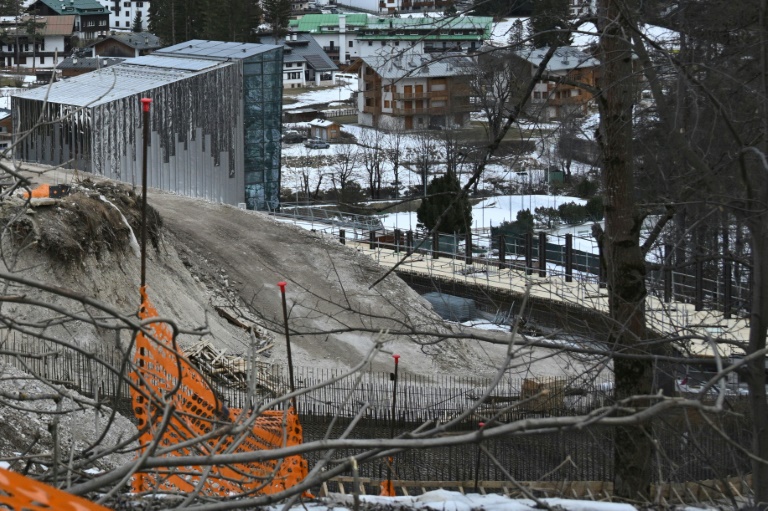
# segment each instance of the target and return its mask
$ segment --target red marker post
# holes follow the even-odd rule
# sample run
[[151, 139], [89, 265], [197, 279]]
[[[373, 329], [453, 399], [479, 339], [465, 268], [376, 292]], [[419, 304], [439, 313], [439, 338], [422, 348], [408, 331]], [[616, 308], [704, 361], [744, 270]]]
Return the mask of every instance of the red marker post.
[[[391, 417], [390, 438], [394, 438], [395, 430], [396, 401], [397, 393], [398, 369], [400, 355], [396, 354], [392, 356], [395, 362], [395, 369], [394, 373], [390, 373], [391, 380], [393, 381], [393, 392], [391, 412]], [[392, 473], [393, 457], [388, 457], [387, 474], [387, 481], [381, 485], [381, 496], [395, 496], [394, 487], [392, 481]]]
[[142, 166], [142, 209], [141, 250], [141, 288], [144, 288], [146, 281], [146, 233], [147, 229], [146, 225], [147, 211], [147, 168], [150, 119], [149, 115], [152, 98], [141, 98], [143, 121], [143, 143]]
[[[281, 281], [277, 284], [281, 291], [282, 301], [282, 306], [284, 321], [284, 327], [286, 342], [287, 357], [289, 374], [289, 384], [291, 393], [295, 392], [295, 387], [293, 369], [291, 347], [288, 320], [286, 296], [286, 291], [287, 282]], [[292, 407], [296, 408], [295, 396], [291, 398]]]

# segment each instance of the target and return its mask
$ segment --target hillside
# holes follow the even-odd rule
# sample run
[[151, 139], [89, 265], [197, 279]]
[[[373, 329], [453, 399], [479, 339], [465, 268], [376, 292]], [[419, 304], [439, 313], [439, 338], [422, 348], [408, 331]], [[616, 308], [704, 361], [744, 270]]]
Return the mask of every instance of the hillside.
[[[150, 295], [162, 316], [176, 321], [183, 332], [179, 339], [182, 348], [200, 340], [193, 332], [210, 331], [202, 337], [231, 354], [245, 354], [251, 341], [249, 333], [219, 315], [236, 316], [260, 324], [259, 346], [274, 346], [263, 352], [266, 362], [282, 363], [285, 359], [281, 302], [277, 282], [286, 280], [294, 361], [299, 366], [349, 368], [359, 364], [378, 342], [386, 352], [402, 354], [401, 370], [427, 375], [440, 371], [464, 374], [491, 374], [495, 356], [478, 349], [475, 342], [449, 340], [439, 343], [421, 332], [451, 333], [426, 303], [397, 277], [391, 275], [371, 290], [370, 286], [383, 272], [372, 260], [332, 239], [276, 221], [264, 214], [163, 193], [153, 192], [148, 202], [159, 215], [153, 220], [148, 253], [147, 280]], [[139, 257], [133, 252], [125, 220], [138, 232], [138, 198], [118, 187], [71, 181], [73, 193], [59, 202], [24, 210], [20, 200], [4, 210], [14, 236], [4, 236], [5, 270], [26, 279], [61, 287], [94, 299], [114, 309], [114, 313], [131, 317], [138, 307]], [[114, 330], [76, 321], [41, 323], [35, 331], [85, 347], [108, 346], [115, 338]], [[62, 309], [94, 315], [93, 309], [43, 290], [25, 288], [24, 294], [49, 304], [49, 308], [20, 303], [6, 304], [5, 312], [18, 320], [60, 317]], [[391, 357], [383, 352], [373, 361], [372, 370], [391, 370]], [[98, 196], [103, 194], [122, 211], [123, 219]], [[125, 330], [120, 338], [125, 345], [128, 339]], [[58, 182], [70, 178], [57, 176]]]

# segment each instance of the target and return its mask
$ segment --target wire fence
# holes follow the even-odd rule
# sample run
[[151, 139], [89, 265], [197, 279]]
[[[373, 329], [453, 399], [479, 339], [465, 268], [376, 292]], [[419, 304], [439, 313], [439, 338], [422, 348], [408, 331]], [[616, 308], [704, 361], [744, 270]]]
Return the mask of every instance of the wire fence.
[[[427, 377], [400, 373], [398, 380], [395, 412], [392, 416], [393, 383], [389, 373], [364, 373], [346, 374], [339, 370], [298, 367], [294, 370], [297, 388], [307, 391], [296, 400], [306, 441], [340, 437], [355, 420], [349, 438], [379, 438], [408, 433], [420, 428], [442, 425], [448, 429], [440, 435], [453, 435], [474, 431], [491, 417], [497, 425], [523, 419], [584, 414], [611, 401], [613, 382], [583, 378], [504, 378], [496, 386], [487, 378], [466, 378], [443, 374]], [[520, 481], [610, 481], [613, 477], [613, 429], [600, 425], [565, 429], [545, 434], [504, 436], [482, 442], [491, 457], [474, 444], [448, 445], [437, 448], [408, 450], [394, 456], [392, 468], [397, 479], [418, 481], [507, 480], [509, 475]], [[747, 408], [741, 399], [729, 399], [728, 407], [737, 412], [724, 417], [712, 416], [706, 421], [697, 415], [675, 410], [647, 425], [657, 442], [654, 472], [663, 481], [693, 481], [749, 473], [750, 461], [736, 445], [750, 445], [751, 436]], [[2, 342], [0, 360], [40, 378], [98, 398], [131, 416], [128, 388], [120, 374], [127, 356], [118, 349], [81, 350], [23, 336], [7, 335]], [[212, 383], [229, 406], [247, 408], [288, 391], [287, 368], [275, 364], [258, 378], [266, 384], [254, 394]], [[361, 464], [359, 476], [380, 479], [386, 477], [387, 459]], [[335, 452], [333, 460], [344, 460], [360, 452], [346, 449]], [[306, 454], [311, 464], [322, 459], [319, 453]], [[720, 432], [728, 430], [732, 444]], [[711, 420], [720, 430], [709, 426]]]
[[[421, 231], [383, 228], [377, 217], [368, 215], [351, 215], [337, 211], [297, 207], [275, 216], [299, 224], [308, 224], [311, 229], [353, 246], [386, 267], [397, 264], [400, 272], [417, 272], [486, 287], [499, 287], [519, 293], [525, 292], [528, 282], [534, 278], [539, 292], [548, 293], [552, 300], [571, 303], [597, 310], [607, 310], [604, 279], [599, 262], [599, 249], [593, 238], [573, 234], [558, 235], [541, 232], [525, 236], [493, 236], [489, 230], [473, 232], [471, 236], [452, 234], [427, 235]], [[689, 326], [689, 311], [685, 304], [691, 304], [693, 311], [714, 311], [726, 319], [733, 317], [748, 319], [750, 304], [750, 277], [748, 269], [742, 268], [738, 275], [725, 263], [718, 272], [706, 271], [697, 265], [688, 272], [661, 269], [649, 271], [646, 277], [648, 296], [646, 307], [650, 326], [661, 333]], [[717, 336], [727, 332], [709, 332]]]

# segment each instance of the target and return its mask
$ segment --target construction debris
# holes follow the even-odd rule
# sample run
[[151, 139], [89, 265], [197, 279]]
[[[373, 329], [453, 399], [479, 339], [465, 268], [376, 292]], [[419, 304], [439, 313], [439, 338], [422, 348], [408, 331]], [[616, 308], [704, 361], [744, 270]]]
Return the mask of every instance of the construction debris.
[[[248, 388], [249, 377], [255, 379], [255, 388], [268, 392], [275, 396], [279, 395], [287, 389], [286, 382], [281, 382], [274, 372], [271, 364], [253, 359], [253, 365], [247, 360], [240, 356], [225, 354], [226, 349], [218, 350], [209, 340], [202, 340], [184, 351], [183, 355], [203, 373], [216, 382], [228, 387], [244, 390]], [[256, 350], [254, 355], [272, 348], [273, 342]]]

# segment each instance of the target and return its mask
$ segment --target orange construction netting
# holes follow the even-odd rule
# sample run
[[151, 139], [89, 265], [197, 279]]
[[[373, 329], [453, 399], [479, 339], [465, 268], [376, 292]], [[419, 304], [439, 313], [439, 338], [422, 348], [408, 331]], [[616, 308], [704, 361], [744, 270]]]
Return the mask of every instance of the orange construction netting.
[[[133, 410], [138, 421], [142, 453], [156, 444], [154, 451], [171, 448], [164, 456], [181, 456], [243, 453], [297, 445], [303, 442], [302, 429], [293, 406], [284, 411], [267, 411], [254, 419], [239, 409], [228, 409], [218, 398], [203, 376], [180, 354], [169, 325], [156, 321], [146, 327], [152, 336], [147, 336], [140, 332], [137, 336], [133, 371], [130, 376], [135, 386], [131, 388]], [[219, 496], [232, 496], [246, 493], [273, 494], [294, 486], [307, 476], [307, 462], [300, 455], [268, 461], [212, 466], [183, 466], [137, 472], [133, 479], [134, 492], [152, 491], [190, 492], [198, 488], [202, 495]], [[144, 286], [141, 290], [142, 305], [139, 316], [142, 320], [159, 316], [149, 300]], [[216, 432], [234, 423], [249, 423], [253, 424], [237, 434]], [[174, 412], [164, 421], [166, 407], [172, 407]], [[173, 448], [183, 442], [183, 447]]]
[[60, 511], [111, 511], [107, 508], [22, 475], [0, 468], [0, 509], [15, 511], [55, 510]]

